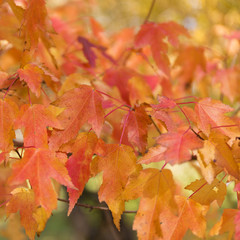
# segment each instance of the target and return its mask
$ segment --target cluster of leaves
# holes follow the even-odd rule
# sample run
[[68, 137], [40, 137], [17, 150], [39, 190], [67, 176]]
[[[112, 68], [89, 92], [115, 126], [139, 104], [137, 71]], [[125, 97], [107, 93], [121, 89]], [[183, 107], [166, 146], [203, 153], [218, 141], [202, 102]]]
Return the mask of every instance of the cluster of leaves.
[[[0, 79], [1, 96], [0, 103], [1, 197], [3, 213], [9, 216], [19, 211], [21, 223], [30, 239], [42, 232], [52, 212], [57, 206], [59, 185], [66, 185], [69, 196], [69, 207], [68, 214], [70, 214], [89, 179], [103, 171], [102, 183], [98, 192], [99, 202], [105, 201], [111, 211], [115, 225], [120, 231], [120, 220], [125, 208], [125, 201], [140, 198], [140, 204], [135, 217], [133, 228], [137, 233], [139, 239], [182, 239], [189, 228], [197, 237], [204, 238], [206, 234], [217, 235], [228, 231], [230, 238], [235, 233], [236, 239], [240, 239], [240, 213], [238, 209], [225, 209], [221, 220], [211, 229], [210, 233], [206, 233], [206, 215], [210, 206], [215, 200], [220, 208], [225, 198], [226, 192], [226, 182], [234, 181], [236, 194], [240, 191], [240, 176], [239, 172], [240, 152], [239, 106], [240, 92], [238, 75], [240, 71], [238, 63], [228, 67], [208, 49], [190, 44], [190, 35], [186, 29], [175, 22], [157, 23], [145, 21], [138, 31], [129, 28], [110, 36], [106, 34], [100, 24], [93, 18], [81, 20], [77, 17], [80, 11], [84, 11], [84, 4], [77, 1], [73, 2], [66, 7], [47, 11], [44, 0], [35, 0], [23, 1], [5, 0], [0, 2], [0, 42], [1, 46]], [[194, 192], [187, 197], [182, 194], [168, 165], [181, 164], [188, 161], [197, 162], [195, 166], [203, 176], [184, 188]], [[162, 169], [150, 168], [148, 164], [163, 161]], [[22, 129], [23, 141], [14, 138], [16, 129]], [[229, 39], [240, 39], [236, 31]], [[87, 20], [89, 29], [85, 28]]]

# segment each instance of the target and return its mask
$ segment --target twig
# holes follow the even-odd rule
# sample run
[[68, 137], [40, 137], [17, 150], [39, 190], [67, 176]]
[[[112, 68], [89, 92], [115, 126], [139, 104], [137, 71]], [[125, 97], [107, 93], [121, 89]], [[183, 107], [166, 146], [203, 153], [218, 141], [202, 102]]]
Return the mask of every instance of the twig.
[[[87, 204], [77, 203], [74, 205], [81, 207], [83, 207], [91, 209], [91, 210], [96, 209], [106, 211], [110, 211], [110, 209], [106, 207], [96, 206], [89, 205]], [[125, 211], [122, 213], [127, 214], [134, 214], [138, 212], [136, 211]], [[62, 202], [69, 203], [69, 200], [65, 200], [65, 199], [58, 198], [57, 200]]]
[[150, 8], [146, 17], [145, 18], [144, 22], [142, 23], [144, 24], [148, 21], [152, 12], [154, 5], [156, 1], [157, 0], [152, 0]]

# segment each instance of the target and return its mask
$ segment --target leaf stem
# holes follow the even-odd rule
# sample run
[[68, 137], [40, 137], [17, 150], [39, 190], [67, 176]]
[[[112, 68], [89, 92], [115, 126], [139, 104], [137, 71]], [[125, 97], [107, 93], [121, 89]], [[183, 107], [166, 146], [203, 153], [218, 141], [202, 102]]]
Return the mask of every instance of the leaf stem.
[[[96, 89], [97, 92], [110, 98], [113, 99], [118, 102], [122, 104], [124, 103], [118, 99], [115, 98], [101, 91], [97, 90]], [[130, 108], [132, 107], [126, 104], [123, 104], [126, 106]]]
[[207, 184], [207, 182], [205, 183], [201, 186], [186, 199], [189, 199], [195, 194], [202, 188]]
[[3, 97], [3, 100], [5, 98], [10, 89], [13, 85], [19, 78], [20, 77], [17, 77], [14, 79], [13, 80], [5, 93]]
[[130, 108], [127, 115], [126, 114], [126, 118], [125, 118], [122, 132], [119, 143], [120, 146], [121, 144], [125, 130], [126, 126], [130, 113], [132, 110], [132, 108]]

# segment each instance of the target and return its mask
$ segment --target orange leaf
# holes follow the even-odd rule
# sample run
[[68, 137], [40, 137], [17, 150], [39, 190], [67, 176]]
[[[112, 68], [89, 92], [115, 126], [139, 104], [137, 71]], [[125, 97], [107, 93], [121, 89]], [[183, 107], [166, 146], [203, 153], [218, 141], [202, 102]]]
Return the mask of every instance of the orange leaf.
[[175, 186], [172, 174], [170, 170], [164, 169], [160, 171], [156, 169], [145, 169], [140, 173], [139, 177], [135, 178], [127, 187], [125, 193], [129, 198], [142, 196], [140, 202], [139, 208], [133, 224], [133, 229], [137, 230], [137, 234], [139, 239], [157, 239], [162, 236], [162, 232], [159, 217], [160, 213], [164, 211], [168, 206], [174, 213], [176, 209], [176, 204], [174, 200], [174, 196]]
[[232, 151], [230, 147], [227, 143], [227, 142], [229, 139], [223, 135], [215, 131], [212, 131], [209, 136], [209, 140], [211, 144], [215, 147], [215, 164], [223, 168], [230, 174], [236, 178], [239, 179], [239, 168], [237, 162], [234, 160]]
[[61, 126], [59, 122], [56, 118], [60, 111], [59, 109], [53, 106], [49, 106], [47, 107], [43, 105], [37, 104], [31, 106], [27, 105], [24, 105], [21, 107], [20, 114], [16, 120], [15, 123], [15, 127], [17, 128], [24, 127], [24, 145], [26, 146], [30, 146], [38, 148], [47, 148], [48, 146], [48, 142], [47, 127], [49, 126], [61, 129]]
[[114, 222], [117, 228], [120, 229], [119, 220], [120, 222], [121, 215], [125, 208], [125, 199], [123, 195], [123, 192], [125, 188], [129, 178], [132, 175], [137, 175], [141, 169], [141, 166], [136, 164], [136, 157], [131, 147], [124, 145], [112, 144], [105, 147], [107, 147], [106, 151], [106, 155], [99, 157], [97, 164], [100, 171], [103, 171], [103, 182], [98, 193], [100, 201], [105, 201], [108, 205], [111, 211], [113, 216]]
[[[43, 208], [39, 208], [36, 203], [34, 194], [33, 190], [24, 188], [17, 188], [12, 191], [12, 196], [6, 207], [7, 215], [11, 213], [15, 213], [19, 211], [21, 219], [21, 223], [25, 229], [26, 233], [29, 237], [31, 239], [35, 239], [35, 235], [37, 231], [38, 235], [44, 228], [47, 221], [50, 216], [50, 213], [47, 213]], [[42, 214], [40, 216], [39, 213], [41, 210]]]
[[221, 182], [217, 179], [214, 180], [211, 184], [207, 184], [206, 180], [204, 179], [199, 179], [201, 180], [196, 180], [184, 188], [189, 190], [193, 190], [191, 191], [195, 192], [194, 195], [191, 196], [191, 199], [203, 205], [209, 205], [215, 200], [216, 200], [220, 208], [225, 198], [225, 196], [227, 192], [226, 184], [222, 182]]
[[202, 205], [190, 199], [186, 199], [185, 197], [181, 196], [176, 196], [176, 200], [179, 209], [179, 213], [177, 217], [172, 214], [168, 214], [164, 213], [160, 215], [161, 222], [162, 222], [161, 226], [163, 231], [164, 240], [182, 240], [187, 230], [189, 229], [197, 236], [201, 238], [205, 237], [206, 226], [206, 222], [205, 217], [208, 207]]
[[50, 138], [50, 146], [55, 149], [59, 148], [63, 144], [67, 142], [76, 136], [83, 124], [87, 122], [91, 124], [93, 129], [99, 137], [102, 127], [104, 120], [104, 112], [102, 106], [102, 98], [99, 93], [94, 90], [89, 86], [85, 85], [81, 85], [79, 88], [75, 88], [67, 92], [57, 100], [53, 104], [59, 107], [65, 108], [65, 110], [60, 114], [58, 118], [61, 124], [64, 129], [63, 131], [54, 130], [52, 135]]
[[68, 187], [67, 190], [69, 194], [69, 199], [70, 203], [69, 206], [68, 215], [70, 214], [75, 204], [82, 193], [84, 189], [84, 187], [88, 180], [90, 176], [90, 165], [94, 151], [96, 145], [98, 140], [96, 135], [91, 132], [89, 133], [80, 133], [77, 138], [62, 146], [61, 151], [73, 152], [68, 160], [66, 166], [68, 170], [70, 176], [73, 183], [78, 189], [78, 190], [73, 189]]
[[235, 231], [235, 226], [234, 221], [236, 214], [237, 216], [238, 210], [239, 209], [224, 209], [224, 211], [221, 218], [219, 222], [214, 225], [210, 232], [210, 236], [212, 236], [222, 234], [226, 232], [230, 232], [228, 234], [228, 238], [229, 240], [233, 238], [232, 237]]
[[[233, 121], [228, 117], [223, 114], [234, 110], [229, 106], [224, 104], [219, 101], [210, 99], [211, 98], [206, 98], [201, 100], [195, 105], [195, 109], [197, 120], [197, 125], [200, 130], [209, 137], [209, 135], [212, 127], [228, 125], [233, 125], [236, 123]], [[235, 127], [226, 127], [218, 128], [218, 131], [230, 137], [236, 137], [240, 134], [239, 129], [237, 126]]]
[[4, 100], [0, 99], [0, 120], [1, 118], [0, 125], [0, 149], [4, 152], [9, 152], [12, 148], [13, 150], [13, 140], [15, 136], [15, 133], [13, 129], [14, 120], [16, 115], [17, 115], [18, 109], [17, 105], [13, 102], [9, 100]]
[[57, 195], [55, 191], [51, 182], [50, 178], [53, 178], [63, 185], [70, 187], [75, 188], [71, 182], [66, 169], [64, 165], [55, 157], [55, 153], [47, 149], [25, 149], [24, 157], [20, 161], [13, 163], [13, 173], [9, 180], [10, 184], [20, 184], [26, 180], [29, 179], [31, 185], [34, 191], [36, 199], [36, 203], [42, 206], [49, 212], [50, 212], [57, 207]]

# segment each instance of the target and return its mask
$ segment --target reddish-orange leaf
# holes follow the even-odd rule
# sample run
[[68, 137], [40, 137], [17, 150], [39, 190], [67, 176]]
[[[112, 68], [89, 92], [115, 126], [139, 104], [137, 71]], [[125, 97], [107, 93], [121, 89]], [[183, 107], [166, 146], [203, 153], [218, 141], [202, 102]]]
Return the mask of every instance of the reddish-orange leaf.
[[[39, 208], [35, 201], [35, 198], [33, 190], [24, 188], [17, 188], [12, 191], [12, 195], [10, 201], [8, 202], [6, 207], [7, 215], [18, 212], [19, 211], [21, 219], [21, 223], [22, 225], [25, 229], [26, 233], [30, 239], [34, 239], [36, 233], [39, 233], [38, 234], [42, 232], [45, 226], [46, 222], [50, 216], [50, 213], [47, 213], [43, 208]], [[41, 211], [41, 216], [40, 214]]]
[[63, 131], [55, 130], [50, 138], [50, 146], [55, 149], [59, 148], [63, 144], [67, 142], [76, 136], [81, 127], [87, 122], [91, 124], [93, 129], [99, 137], [102, 127], [104, 120], [104, 113], [102, 105], [102, 98], [100, 94], [89, 86], [85, 85], [81, 85], [80, 87], [71, 90], [67, 92], [57, 100], [53, 104], [59, 107], [65, 108], [65, 110], [60, 114], [58, 118], [61, 124], [64, 129]]
[[2, 151], [3, 152], [9, 152], [13, 147], [13, 140], [15, 136], [15, 133], [13, 129], [14, 120], [16, 115], [17, 115], [18, 109], [17, 105], [13, 102], [9, 100], [2, 100], [1, 98], [0, 103], [0, 120], [1, 118], [0, 125], [0, 148]]
[[78, 190], [73, 189], [68, 187], [67, 190], [69, 194], [69, 202], [70, 200], [68, 214], [69, 215], [74, 207], [74, 206], [78, 199], [81, 195], [85, 185], [90, 177], [90, 165], [94, 151], [96, 145], [98, 140], [96, 135], [92, 132], [88, 133], [80, 133], [77, 138], [62, 146], [60, 150], [63, 151], [71, 152], [72, 154], [68, 160], [66, 166], [68, 170], [70, 176], [73, 183], [78, 189]]
[[50, 179], [53, 178], [63, 185], [70, 187], [75, 188], [72, 183], [68, 174], [67, 170], [63, 164], [55, 157], [55, 153], [53, 151], [46, 149], [25, 149], [24, 156], [21, 160], [13, 164], [13, 173], [9, 180], [12, 185], [19, 184], [23, 183], [25, 180], [29, 179], [31, 185], [34, 191], [36, 199], [36, 203], [42, 206], [49, 212], [50, 212], [57, 207], [57, 195], [54, 189]]
[[[201, 100], [195, 105], [195, 109], [197, 120], [197, 125], [200, 130], [209, 137], [209, 135], [212, 127], [230, 125], [235, 125], [236, 123], [228, 117], [224, 115], [224, 114], [234, 110], [229, 106], [224, 104], [219, 101], [210, 99], [211, 98], [206, 98]], [[217, 128], [219, 132], [226, 135], [230, 137], [235, 137], [239, 135], [240, 134], [239, 129], [239, 127], [235, 126], [237, 127], [225, 127]]]
[[160, 145], [159, 145], [156, 147], [149, 148], [149, 149], [148, 153], [143, 156], [143, 157], [138, 160], [138, 163], [144, 164], [148, 164], [154, 162], [158, 162], [165, 159], [164, 156], [164, 154], [167, 148]]
[[190, 190], [194, 191], [195, 192], [191, 197], [191, 199], [203, 205], [209, 205], [215, 200], [216, 200], [220, 208], [225, 198], [227, 191], [226, 184], [221, 181], [221, 182], [217, 179], [216, 179], [210, 184], [207, 183], [205, 179], [199, 179], [201, 180], [196, 180], [184, 188]]
[[24, 66], [24, 68], [18, 70], [18, 72], [20, 79], [21, 80], [25, 81], [32, 92], [38, 97], [40, 96], [41, 92], [42, 72], [43, 74], [42, 70], [35, 65], [33, 64], [28, 64]]
[[159, 137], [158, 142], [161, 145], [167, 148], [167, 149], [164, 154], [164, 159], [161, 159], [172, 164], [185, 162], [186, 161], [190, 160], [192, 155], [191, 150], [195, 149], [200, 148], [203, 146], [203, 141], [201, 140], [192, 132], [190, 130], [186, 131], [180, 130], [182, 131], [174, 132], [169, 132], [165, 134], [163, 134]]
[[43, 148], [48, 147], [48, 141], [47, 128], [48, 126], [53, 127], [60, 129], [61, 129], [61, 126], [59, 122], [56, 118], [57, 116], [61, 111], [62, 110], [51, 105], [47, 107], [43, 105], [37, 104], [36, 104], [31, 106], [27, 105], [24, 105], [21, 107], [20, 114], [15, 122], [15, 127], [18, 128], [24, 127], [24, 145], [27, 146], [32, 146], [38, 148]]
[[175, 185], [172, 174], [170, 170], [164, 169], [160, 171], [156, 169], [145, 169], [140, 173], [139, 177], [131, 179], [132, 180], [129, 185], [127, 185], [125, 193], [129, 198], [142, 196], [141, 197], [139, 208], [133, 224], [133, 229], [137, 230], [138, 238], [147, 240], [160, 238], [162, 235], [161, 227], [159, 217], [160, 213], [166, 208], [169, 208], [169, 210], [174, 212], [178, 209], [174, 200]]
[[[235, 227], [234, 220], [239, 210], [237, 209], [224, 209], [224, 211], [221, 218], [219, 222], [216, 223], [213, 227], [210, 232], [210, 236], [212, 236], [222, 234], [226, 232], [230, 232], [228, 234], [228, 238], [229, 240], [232, 239], [233, 235], [235, 231]], [[237, 237], [236, 240], [238, 239]]]
[[195, 73], [198, 68], [203, 70], [204, 72], [206, 69], [206, 60], [204, 54], [204, 49], [200, 47], [190, 46], [185, 47], [181, 48], [178, 56], [174, 64], [181, 67], [181, 69], [179, 73], [179, 81], [183, 84], [191, 83], [194, 79], [194, 77]]
[[234, 224], [235, 222], [235, 239], [240, 239], [240, 211], [238, 211], [235, 217]]
[[168, 46], [167, 45], [164, 41], [165, 38], [168, 38], [168, 40], [173, 46], [177, 46], [178, 44], [178, 39], [179, 35], [182, 35], [189, 36], [189, 35], [186, 29], [182, 26], [174, 22], [160, 23], [160, 24], [148, 22], [143, 25], [142, 25], [140, 30], [136, 36], [135, 41], [135, 47], [140, 48], [141, 48], [147, 45], [150, 45], [152, 54], [155, 61], [158, 67], [168, 76], [170, 75], [169, 62], [168, 58], [166, 54], [168, 50]]
[[192, 233], [201, 238], [205, 237], [206, 227], [206, 223], [205, 216], [207, 212], [208, 207], [202, 205], [190, 199], [186, 199], [185, 197], [181, 196], [176, 196], [176, 201], [178, 205], [179, 213], [177, 217], [173, 214], [165, 213], [161, 214], [160, 217], [162, 223], [161, 225], [163, 232], [163, 239], [170, 240], [182, 240], [187, 230], [190, 229]]
[[134, 108], [134, 111], [131, 111], [128, 117], [127, 122], [127, 130], [128, 138], [129, 142], [133, 144], [135, 146], [137, 146], [141, 153], [144, 153], [146, 149], [147, 143], [147, 135], [148, 127], [151, 123], [151, 121], [145, 110], [143, 106], [139, 106]]
[[98, 166], [92, 167], [98, 169], [98, 171], [103, 171], [103, 182], [98, 193], [100, 201], [105, 201], [109, 207], [112, 213], [116, 227], [120, 230], [120, 226], [119, 222], [122, 214], [125, 208], [125, 200], [123, 193], [127, 183], [130, 176], [138, 174], [141, 169], [141, 166], [136, 164], [136, 157], [131, 147], [124, 145], [115, 144], [111, 144], [106, 146], [106, 155], [99, 157], [95, 164]]
[[129, 100], [130, 91], [131, 90], [126, 87], [128, 84], [128, 80], [134, 76], [136, 76], [136, 73], [132, 70], [128, 68], [124, 67], [116, 67], [118, 68], [113, 68], [109, 69], [106, 71], [105, 72], [103, 80], [110, 86], [112, 87], [115, 86], [118, 88], [122, 98], [127, 104], [130, 104], [130, 98]]

